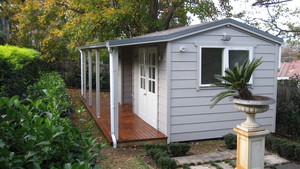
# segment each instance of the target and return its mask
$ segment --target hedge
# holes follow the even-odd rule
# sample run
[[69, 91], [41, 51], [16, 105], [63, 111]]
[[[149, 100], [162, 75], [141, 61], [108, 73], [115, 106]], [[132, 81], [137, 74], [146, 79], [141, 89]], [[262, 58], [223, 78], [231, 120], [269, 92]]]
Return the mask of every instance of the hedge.
[[[267, 150], [277, 154], [290, 160], [293, 160], [300, 161], [300, 143], [296, 142], [292, 142], [291, 140], [284, 138], [273, 136], [266, 136], [265, 141], [265, 147]], [[236, 145], [236, 138], [237, 136], [233, 134], [228, 134], [223, 137], [226, 145], [226, 147], [233, 148], [235, 147], [236, 149], [236, 146], [232, 146], [232, 145]]]
[[187, 153], [190, 149], [191, 148], [189, 144], [185, 143], [172, 143], [168, 145], [166, 144], [146, 144], [145, 147], [147, 155], [149, 155], [158, 166], [163, 169], [175, 169], [177, 166], [175, 160], [171, 159], [170, 156], [183, 156], [187, 154]]
[[0, 159], [0, 166], [4, 168], [79, 168], [77, 167], [89, 168], [96, 167], [97, 155], [102, 145], [97, 145], [90, 132], [88, 131], [81, 133], [79, 128], [72, 126], [70, 119], [61, 115], [70, 111], [70, 103], [61, 78], [57, 73], [49, 73], [42, 76], [36, 83], [28, 88], [29, 93], [27, 99], [20, 100], [18, 96], [10, 97], [12, 98], [4, 97], [0, 98]]
[[23, 95], [26, 91], [28, 86], [34, 83], [39, 76], [39, 72], [47, 68], [44, 62], [39, 59], [40, 55], [38, 51], [32, 49], [22, 48], [14, 46], [4, 45], [6, 46], [0, 46], [0, 68], [1, 66], [0, 73], [0, 97], [6, 96], [7, 97], [11, 97], [15, 95], [20, 95], [18, 96], [23, 97]]

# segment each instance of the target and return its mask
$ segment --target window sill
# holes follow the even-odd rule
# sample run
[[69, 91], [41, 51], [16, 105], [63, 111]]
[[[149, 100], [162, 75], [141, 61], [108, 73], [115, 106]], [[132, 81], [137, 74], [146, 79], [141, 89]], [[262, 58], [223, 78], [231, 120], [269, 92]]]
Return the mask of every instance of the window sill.
[[[221, 87], [213, 85], [209, 85], [211, 86], [199, 86], [197, 90], [197, 91], [202, 90], [218, 90], [225, 89], [225, 87]], [[254, 88], [253, 84], [250, 84], [248, 87], [249, 89], [253, 89]]]

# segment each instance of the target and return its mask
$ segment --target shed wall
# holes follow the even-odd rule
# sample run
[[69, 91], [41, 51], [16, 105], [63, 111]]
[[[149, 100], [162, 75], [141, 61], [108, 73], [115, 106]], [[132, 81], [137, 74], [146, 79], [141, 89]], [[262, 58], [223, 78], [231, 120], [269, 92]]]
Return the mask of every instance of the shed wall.
[[[228, 100], [223, 100], [211, 110], [210, 106], [212, 97], [222, 91], [222, 88], [214, 87], [199, 87], [199, 50], [201, 46], [214, 46], [253, 47], [253, 57], [256, 58], [263, 56], [263, 62], [254, 73], [254, 79], [252, 87], [253, 94], [267, 96], [276, 100], [277, 84], [276, 78], [277, 72], [279, 46], [267, 41], [254, 36], [232, 27], [223, 27], [189, 37], [183, 38], [172, 42], [171, 55], [170, 96], [170, 142], [215, 138], [221, 137], [232, 131], [233, 127], [245, 120], [246, 115], [233, 109], [233, 104]], [[276, 107], [275, 104], [270, 106], [270, 111], [257, 115], [257, 121], [273, 133], [275, 130], [275, 117]], [[225, 32], [232, 37], [230, 41], [225, 42], [221, 40]], [[185, 46], [187, 52], [180, 52], [180, 46]]]
[[122, 58], [121, 59], [122, 65], [121, 69], [122, 75], [122, 95], [122, 103], [125, 104], [132, 104], [132, 85], [132, 55], [131, 50], [133, 50], [129, 47], [127, 48], [122, 48], [121, 54]]

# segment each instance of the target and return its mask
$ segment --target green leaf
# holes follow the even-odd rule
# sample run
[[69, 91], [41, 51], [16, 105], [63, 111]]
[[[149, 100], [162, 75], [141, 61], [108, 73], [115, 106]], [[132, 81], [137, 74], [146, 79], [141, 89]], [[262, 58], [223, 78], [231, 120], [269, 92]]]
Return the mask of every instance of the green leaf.
[[41, 142], [37, 144], [35, 145], [37, 146], [41, 146], [48, 145], [52, 144], [48, 141], [44, 141], [42, 142]]
[[58, 132], [52, 136], [52, 140], [53, 139], [58, 136], [66, 133], [64, 132]]

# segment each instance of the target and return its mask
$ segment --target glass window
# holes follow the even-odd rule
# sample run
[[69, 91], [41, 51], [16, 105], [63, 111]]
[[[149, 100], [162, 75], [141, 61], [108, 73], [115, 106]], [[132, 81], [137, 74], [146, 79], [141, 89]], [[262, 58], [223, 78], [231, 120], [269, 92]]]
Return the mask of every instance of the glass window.
[[223, 48], [202, 48], [202, 54], [201, 61], [202, 65], [201, 66], [201, 84], [213, 84], [217, 82], [217, 81], [214, 77], [215, 74], [222, 74], [222, 66]]
[[238, 64], [240, 67], [249, 57], [249, 51], [247, 50], [230, 50], [229, 53], [229, 68], [232, 70], [234, 68], [235, 64]]

